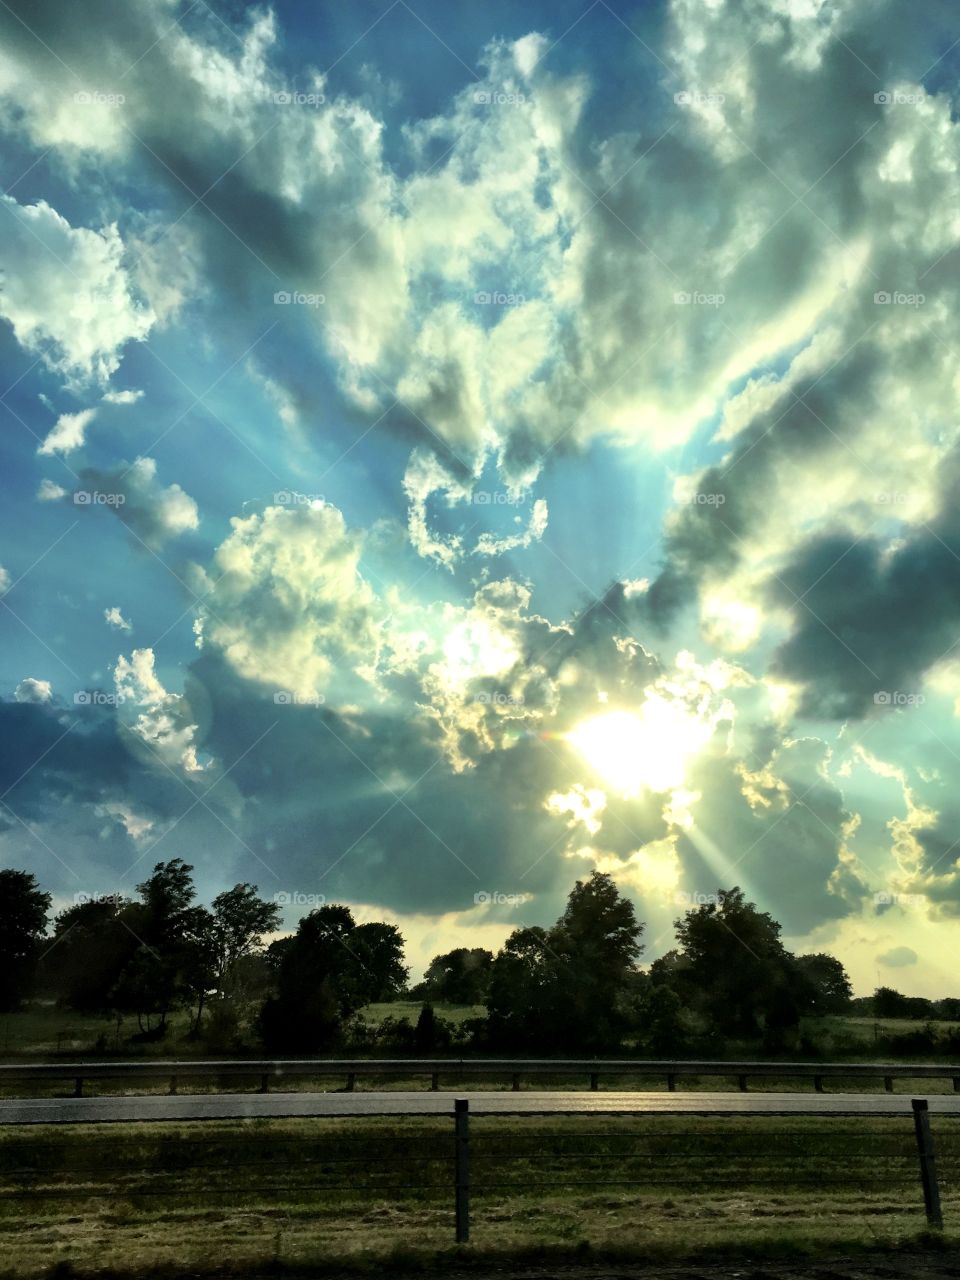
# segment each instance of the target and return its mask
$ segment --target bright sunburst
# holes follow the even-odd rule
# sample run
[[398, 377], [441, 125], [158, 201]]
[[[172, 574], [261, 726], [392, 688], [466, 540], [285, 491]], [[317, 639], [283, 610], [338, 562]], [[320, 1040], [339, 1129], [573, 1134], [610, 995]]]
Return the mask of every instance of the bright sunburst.
[[712, 731], [710, 723], [691, 713], [683, 703], [654, 694], [649, 696], [638, 711], [615, 710], [598, 715], [583, 722], [565, 737], [611, 789], [624, 796], [635, 796], [645, 788], [658, 793], [683, 786], [688, 759], [705, 745]]

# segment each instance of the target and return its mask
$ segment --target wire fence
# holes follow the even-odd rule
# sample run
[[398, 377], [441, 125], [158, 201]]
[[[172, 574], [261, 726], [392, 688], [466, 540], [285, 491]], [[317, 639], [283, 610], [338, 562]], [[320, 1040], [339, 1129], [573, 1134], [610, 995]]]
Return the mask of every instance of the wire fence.
[[343, 1209], [384, 1202], [399, 1207], [430, 1203], [449, 1212], [457, 1241], [469, 1240], [472, 1218], [482, 1224], [486, 1205], [521, 1206], [530, 1196], [584, 1197], [602, 1190], [660, 1197], [676, 1193], [681, 1204], [693, 1205], [698, 1198], [733, 1191], [760, 1207], [774, 1197], [816, 1195], [866, 1203], [882, 1193], [935, 1226], [942, 1224], [941, 1197], [951, 1205], [960, 1190], [960, 1118], [937, 1115], [933, 1133], [925, 1106], [916, 1107], [914, 1116], [698, 1116], [637, 1114], [471, 1115], [465, 1100], [458, 1100], [453, 1117], [327, 1118], [282, 1123], [267, 1120], [211, 1130], [212, 1121], [190, 1125], [95, 1126], [16, 1130], [0, 1137], [0, 1218], [13, 1219], [27, 1208], [36, 1216], [91, 1212], [104, 1202], [148, 1213], [155, 1204], [196, 1211], [202, 1205], [294, 1205], [335, 1203]]

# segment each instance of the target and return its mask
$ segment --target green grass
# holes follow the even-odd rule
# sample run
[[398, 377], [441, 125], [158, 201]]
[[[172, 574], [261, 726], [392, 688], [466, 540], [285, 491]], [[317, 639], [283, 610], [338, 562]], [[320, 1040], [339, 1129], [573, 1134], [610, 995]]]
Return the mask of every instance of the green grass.
[[[910, 1118], [658, 1117], [474, 1117], [471, 1122], [472, 1234], [469, 1249], [453, 1250], [452, 1121], [432, 1118], [224, 1122], [0, 1130], [0, 1256], [9, 1276], [36, 1277], [57, 1262], [140, 1277], [165, 1264], [192, 1272], [346, 1264], [373, 1267], [400, 1256], [423, 1263], [484, 1258], [493, 1264], [521, 1256], [592, 1252], [603, 1257], [677, 1259], [747, 1252], [754, 1257], [912, 1242], [925, 1227]], [[960, 1121], [937, 1116], [934, 1121], [948, 1243], [960, 1243]]]
[[[399, 1001], [390, 1003], [372, 1003], [362, 1010], [360, 1016], [369, 1026], [377, 1026], [387, 1017], [405, 1019], [415, 1026], [424, 1003], [419, 1001]], [[435, 1004], [433, 1009], [439, 1018], [457, 1025], [470, 1018], [481, 1017], [487, 1013], [484, 1005], [469, 1005]]]

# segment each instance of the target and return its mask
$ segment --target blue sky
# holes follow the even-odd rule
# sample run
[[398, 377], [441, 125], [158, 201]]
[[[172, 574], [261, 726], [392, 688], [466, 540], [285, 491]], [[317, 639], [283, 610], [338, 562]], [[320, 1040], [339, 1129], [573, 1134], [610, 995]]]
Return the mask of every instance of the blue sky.
[[839, 953], [863, 992], [880, 982], [945, 995], [960, 899], [953, 773], [960, 762], [960, 548], [954, 322], [960, 235], [956, 84], [960, 30], [948, 4], [932, 4], [923, 28], [888, 0], [691, 0], [655, 3], [263, 5], [147, 0], [16, 3], [0, 11], [0, 217], [3, 503], [0, 507], [0, 860], [32, 869], [63, 906], [77, 893], [129, 891], [156, 860], [187, 857], [205, 895], [245, 878], [286, 899], [285, 924], [322, 896], [401, 924], [415, 968], [448, 945], [497, 945], [516, 924], [551, 921], [576, 875], [610, 870], [648, 923], [648, 960], [670, 946], [672, 918], [698, 897], [738, 882], [782, 921], [792, 946]]

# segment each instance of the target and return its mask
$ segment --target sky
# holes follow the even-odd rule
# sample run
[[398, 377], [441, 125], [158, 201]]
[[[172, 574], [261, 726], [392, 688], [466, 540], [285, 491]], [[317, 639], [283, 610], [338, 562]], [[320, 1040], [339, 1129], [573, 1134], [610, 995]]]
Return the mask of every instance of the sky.
[[0, 4], [0, 865], [30, 869], [62, 908], [81, 895], [132, 891], [158, 861], [184, 857], [205, 899], [243, 879], [283, 905], [285, 927], [325, 900], [400, 925], [415, 975], [432, 955], [458, 945], [498, 947], [513, 928], [555, 920], [575, 879], [600, 868], [637, 904], [649, 961], [672, 946], [675, 917], [734, 883], [781, 922], [789, 947], [838, 954], [861, 995], [882, 984], [928, 997], [954, 994], [960, 910], [960, 467], [956, 306], [960, 284], [960, 15], [948, 0], [927, 0], [922, 14], [895, 0], [564, 0], [524, 4], [389, 0], [248, 5], [235, 0], [3, 0]]

